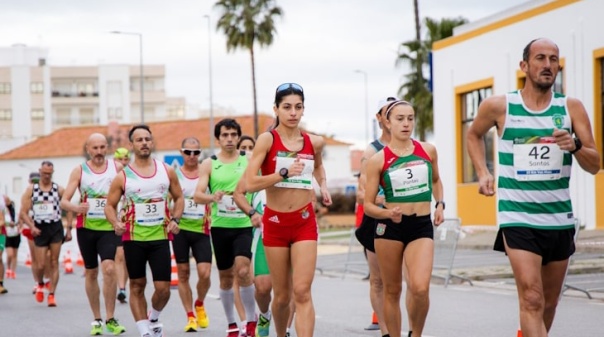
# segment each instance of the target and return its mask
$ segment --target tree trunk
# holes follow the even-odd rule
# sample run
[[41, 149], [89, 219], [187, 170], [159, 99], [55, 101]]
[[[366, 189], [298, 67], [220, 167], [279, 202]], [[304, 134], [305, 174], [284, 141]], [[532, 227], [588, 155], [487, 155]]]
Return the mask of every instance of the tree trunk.
[[253, 97], [253, 103], [254, 107], [253, 112], [254, 134], [254, 139], [258, 139], [257, 138], [259, 134], [259, 127], [257, 105], [256, 79], [255, 78], [255, 61], [253, 44], [250, 50], [251, 61], [252, 75]]
[[[419, 7], [418, 0], [413, 0], [414, 7], [415, 25], [415, 37], [418, 45], [416, 57], [416, 82], [416, 90], [420, 91], [423, 84], [423, 69], [424, 59], [422, 47], [421, 42], [421, 29], [420, 22]], [[424, 118], [423, 111], [421, 106], [415, 102], [415, 106], [416, 114], [420, 120]], [[425, 135], [423, 127], [419, 127], [421, 128], [417, 134], [419, 139], [423, 142]], [[419, 124], [425, 124], [420, 122]]]

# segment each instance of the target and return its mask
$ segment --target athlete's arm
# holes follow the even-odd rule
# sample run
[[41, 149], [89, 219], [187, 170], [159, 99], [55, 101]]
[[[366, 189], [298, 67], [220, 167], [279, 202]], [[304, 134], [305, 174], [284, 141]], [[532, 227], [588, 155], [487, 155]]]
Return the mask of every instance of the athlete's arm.
[[[429, 155], [431, 159], [432, 165], [432, 192], [433, 196], [436, 201], [443, 201], [444, 195], [442, 182], [440, 178], [438, 164], [438, 160], [437, 151], [434, 145], [427, 143], [422, 143], [422, 145]], [[434, 216], [434, 225], [439, 226], [444, 220], [444, 204], [439, 204], [435, 211]]]
[[240, 210], [247, 214], [249, 214], [249, 213], [253, 208], [247, 200], [245, 194], [247, 193], [246, 188], [245, 179], [240, 179], [233, 193], [233, 200]]
[[326, 175], [324, 167], [322, 160], [322, 153], [325, 145], [325, 141], [323, 137], [314, 135], [309, 135], [315, 152], [314, 159], [314, 167], [313, 174], [316, 180], [320, 187], [320, 191], [322, 196], [322, 201], [323, 205], [328, 206], [332, 205], [332, 199], [327, 187], [326, 179]]
[[125, 175], [122, 171], [121, 173], [116, 175], [111, 184], [108, 194], [106, 204], [104, 211], [107, 219], [113, 226], [116, 231], [116, 234], [121, 234], [123, 233], [118, 233], [118, 229], [122, 229], [124, 226], [119, 220], [117, 216], [117, 207], [124, 192]]
[[199, 170], [199, 177], [198, 181], [194, 195], [194, 199], [195, 203], [200, 204], [207, 204], [219, 201], [224, 193], [219, 191], [210, 191], [215, 194], [208, 194], [207, 192], [212, 166], [212, 158], [207, 158], [202, 161]]
[[70, 175], [69, 180], [61, 199], [60, 204], [61, 209], [79, 214], [84, 214], [88, 212], [89, 206], [87, 202], [83, 202], [79, 204], [76, 204], [71, 201], [76, 190], [79, 186], [81, 175], [81, 168], [82, 167], [78, 166], [73, 169]]
[[[578, 99], [568, 98], [567, 100], [567, 104], [572, 124], [572, 129], [576, 137], [581, 141], [582, 145], [581, 149], [574, 153], [574, 157], [578, 162], [582, 169], [592, 174], [597, 174], [600, 168], [601, 159], [596, 147], [592, 132], [590, 121], [584, 106]], [[575, 149], [576, 147], [573, 139], [569, 135], [564, 138], [566, 138], [569, 148], [563, 148], [561, 145], [561, 149], [570, 151]]]
[[369, 216], [378, 219], [386, 219], [391, 217], [390, 210], [378, 206], [375, 201], [378, 191], [381, 169], [384, 160], [383, 151], [380, 151], [369, 159], [366, 166], [366, 176], [367, 178], [365, 186], [365, 193], [364, 212]]
[[484, 137], [489, 130], [494, 126], [501, 128], [502, 124], [501, 118], [505, 118], [506, 104], [505, 96], [500, 95], [498, 96], [492, 96], [484, 100], [478, 108], [478, 112], [469, 129], [466, 136], [467, 150], [477, 174], [479, 181], [479, 193], [489, 196], [494, 195], [494, 179], [486, 164], [486, 155]]
[[171, 215], [175, 218], [180, 219], [182, 216], [184, 209], [184, 198], [181, 187], [179, 182], [178, 177], [172, 167], [166, 166], [170, 182], [169, 194], [171, 195], [173, 202], [173, 206]]
[[357, 204], [364, 204], [365, 196], [366, 174], [366, 169], [367, 161], [376, 153], [375, 149], [372, 145], [368, 145], [363, 154], [361, 158], [361, 164], [357, 190]]
[[246, 182], [246, 188], [248, 192], [256, 192], [272, 186], [282, 181], [283, 179], [278, 172], [274, 172], [267, 175], [258, 175], [258, 172], [268, 153], [273, 142], [272, 136], [269, 132], [265, 132], [258, 137], [251, 159], [248, 163], [246, 170], [243, 176]]
[[33, 230], [35, 228], [35, 224], [32, 218], [30, 217], [29, 212], [32, 208], [32, 203], [31, 198], [33, 189], [33, 185], [29, 183], [29, 185], [25, 190], [22, 196], [21, 200], [21, 204], [20, 217], [23, 222], [29, 226], [29, 228]]

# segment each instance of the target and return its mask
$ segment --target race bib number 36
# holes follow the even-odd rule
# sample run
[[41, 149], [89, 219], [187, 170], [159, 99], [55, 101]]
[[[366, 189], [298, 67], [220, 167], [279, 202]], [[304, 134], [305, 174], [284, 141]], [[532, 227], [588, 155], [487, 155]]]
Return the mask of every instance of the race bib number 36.
[[410, 162], [398, 167], [393, 170], [388, 172], [392, 186], [393, 194], [394, 197], [405, 197], [420, 194], [429, 191], [429, 172], [428, 167], [422, 160], [417, 162]]
[[516, 140], [513, 149], [513, 158], [515, 178], [519, 181], [538, 181], [555, 180], [561, 178], [561, 171], [563, 164], [563, 152], [555, 142], [549, 137], [537, 137], [529, 139], [529, 143]]
[[87, 215], [88, 218], [101, 219], [105, 219], [104, 208], [106, 204], [106, 199], [94, 198], [89, 198], [87, 201], [89, 205], [89, 209]]
[[139, 225], [144, 226], [155, 226], [164, 224], [165, 216], [165, 201], [158, 201], [160, 202], [138, 203], [135, 204], [135, 209], [136, 221]]

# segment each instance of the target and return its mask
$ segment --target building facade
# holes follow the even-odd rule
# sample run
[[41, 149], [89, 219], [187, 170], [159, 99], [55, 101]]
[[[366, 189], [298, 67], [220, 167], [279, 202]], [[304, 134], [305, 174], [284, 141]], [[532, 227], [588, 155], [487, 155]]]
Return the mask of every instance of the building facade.
[[[552, 39], [559, 47], [562, 68], [554, 86], [554, 90], [579, 99], [583, 102], [590, 119], [598, 151], [603, 159], [604, 67], [604, 36], [600, 32], [604, 2], [599, 0], [535, 0], [515, 7], [487, 18], [458, 27], [452, 37], [436, 42], [433, 47], [434, 118], [435, 142], [438, 146], [442, 180], [444, 185], [448, 217], [455, 216], [460, 217], [465, 225], [496, 225], [496, 198], [490, 198], [479, 195], [477, 179], [465, 146], [465, 136], [482, 100], [491, 95], [500, 95], [523, 87], [525, 74], [519, 69], [523, 48], [533, 39], [543, 37]], [[571, 187], [574, 215], [586, 228], [604, 228], [604, 170], [593, 176], [583, 171], [574, 160], [572, 170]], [[486, 138], [487, 163], [493, 174], [497, 172], [497, 134], [494, 126]]]

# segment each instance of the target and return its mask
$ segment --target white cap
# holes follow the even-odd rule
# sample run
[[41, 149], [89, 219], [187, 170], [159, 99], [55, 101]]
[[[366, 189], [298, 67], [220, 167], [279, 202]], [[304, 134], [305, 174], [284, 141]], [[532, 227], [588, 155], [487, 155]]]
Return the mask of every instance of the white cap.
[[399, 99], [395, 96], [386, 96], [388, 97], [383, 97], [383, 98], [379, 100], [377, 108], [377, 113], [381, 112], [381, 109], [389, 104], [389, 103]]

